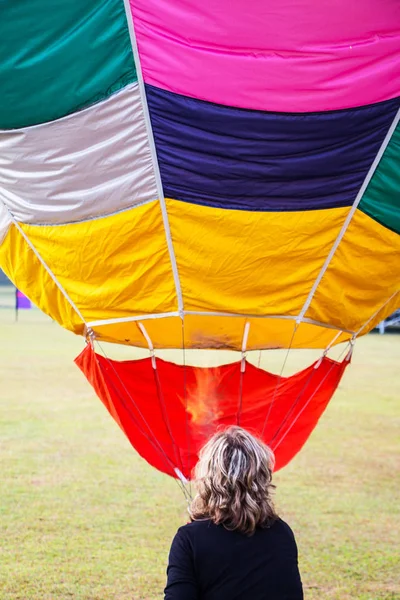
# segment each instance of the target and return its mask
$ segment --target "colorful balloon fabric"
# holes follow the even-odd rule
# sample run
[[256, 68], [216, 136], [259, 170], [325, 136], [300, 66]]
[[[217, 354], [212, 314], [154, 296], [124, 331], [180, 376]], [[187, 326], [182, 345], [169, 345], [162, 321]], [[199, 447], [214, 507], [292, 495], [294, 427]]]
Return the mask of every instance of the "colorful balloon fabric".
[[96, 354], [89, 344], [75, 362], [86, 376], [107, 409], [135, 448], [152, 465], [161, 471], [175, 477], [190, 479], [198, 457], [199, 450], [215, 430], [234, 424], [239, 424], [267, 441], [274, 451], [276, 461], [275, 470], [282, 468], [298, 453], [310, 435], [332, 396], [349, 362], [349, 355], [341, 364], [326, 357], [291, 377], [279, 377], [247, 363], [244, 373], [239, 362], [218, 367], [206, 368], [179, 365], [157, 359], [157, 369], [153, 368], [152, 361], [148, 359], [133, 361], [117, 362]]
[[[4, 1], [1, 8], [0, 40], [0, 265], [19, 290], [64, 327], [87, 338], [159, 350], [164, 348], [249, 350], [273, 348], [324, 348], [365, 334], [400, 305], [400, 3], [396, 0], [338, 0], [334, 2], [279, 0], [210, 0], [206, 3], [195, 0], [71, 0], [56, 7], [46, 0]], [[241, 421], [271, 442], [286, 417], [286, 455], [276, 447], [278, 464], [284, 465], [305, 442], [338, 383], [348, 360], [331, 364], [318, 389], [307, 384], [304, 403], [296, 403], [302, 374], [266, 385], [264, 377], [273, 377], [239, 359], [234, 376], [238, 389], [224, 384], [224, 401], [200, 422], [178, 398], [188, 379], [216, 374], [206, 369], [195, 371], [150, 358], [140, 368], [156, 371], [143, 388], [136, 363], [117, 364], [97, 356], [89, 345], [79, 364], [118, 423], [146, 459], [165, 472], [189, 475], [200, 445], [218, 425]], [[123, 401], [152, 410], [152, 425], [137, 413], [121, 415]], [[146, 428], [164, 462], [164, 467], [139, 440]], [[322, 359], [312, 368], [321, 374], [329, 359]], [[275, 425], [262, 426], [268, 413], [274, 414]], [[175, 427], [185, 427], [190, 434], [181, 439]], [[294, 397], [291, 409], [285, 405], [284, 394]], [[118, 386], [109, 372], [118, 373]]]

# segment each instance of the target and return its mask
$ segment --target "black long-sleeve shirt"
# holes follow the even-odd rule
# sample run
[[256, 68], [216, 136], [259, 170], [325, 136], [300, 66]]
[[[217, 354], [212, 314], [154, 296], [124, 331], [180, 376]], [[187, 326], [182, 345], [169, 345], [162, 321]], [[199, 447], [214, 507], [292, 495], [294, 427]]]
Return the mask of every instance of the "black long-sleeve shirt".
[[279, 519], [269, 528], [258, 528], [251, 537], [236, 531], [228, 531], [221, 525], [216, 525], [209, 520], [192, 522], [180, 528], [173, 541], [170, 552], [167, 573], [168, 580], [165, 590], [165, 600], [303, 600], [302, 585], [298, 567], [297, 547], [292, 530], [285, 522]]

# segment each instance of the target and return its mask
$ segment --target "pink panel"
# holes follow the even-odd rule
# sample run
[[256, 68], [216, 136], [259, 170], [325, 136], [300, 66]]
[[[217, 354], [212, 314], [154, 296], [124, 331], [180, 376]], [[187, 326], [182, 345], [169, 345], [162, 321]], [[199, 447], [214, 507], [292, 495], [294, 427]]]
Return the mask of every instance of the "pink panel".
[[251, 0], [130, 0], [133, 14], [143, 72], [146, 83], [181, 94], [222, 104], [247, 108], [287, 112], [304, 112], [340, 109], [378, 102], [400, 95], [400, 0]]

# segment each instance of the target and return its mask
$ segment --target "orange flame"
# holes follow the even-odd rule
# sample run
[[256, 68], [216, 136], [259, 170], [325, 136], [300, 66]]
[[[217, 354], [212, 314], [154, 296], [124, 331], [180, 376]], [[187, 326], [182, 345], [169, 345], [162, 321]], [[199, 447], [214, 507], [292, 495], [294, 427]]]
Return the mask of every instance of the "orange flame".
[[221, 381], [220, 371], [218, 368], [212, 369], [205, 369], [199, 368], [195, 370], [196, 384], [187, 390], [185, 398], [180, 398], [191, 418], [192, 422], [198, 425], [210, 425], [222, 416], [223, 412], [220, 408], [220, 404], [221, 396], [218, 389]]

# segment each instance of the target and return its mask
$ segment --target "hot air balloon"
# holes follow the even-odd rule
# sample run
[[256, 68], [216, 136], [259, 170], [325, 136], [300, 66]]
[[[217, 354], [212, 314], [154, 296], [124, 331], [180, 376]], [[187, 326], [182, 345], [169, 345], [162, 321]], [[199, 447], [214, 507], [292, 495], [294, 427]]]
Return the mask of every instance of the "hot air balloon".
[[[274, 449], [279, 469], [301, 449], [324, 411], [350, 361], [352, 343], [400, 306], [400, 3], [396, 0], [339, 0], [327, 4], [311, 0], [228, 0], [78, 0], [54, 4], [41, 0], [17, 2], [6, 0], [1, 6], [0, 40], [0, 265], [20, 291], [66, 329], [84, 337], [87, 343], [76, 361], [111, 414], [139, 453], [156, 468], [182, 481], [189, 479], [201, 444], [218, 427], [236, 422], [262, 436]], [[289, 377], [269, 373], [247, 359], [247, 353], [272, 349], [321, 349], [320, 357], [310, 367]], [[101, 353], [101, 342], [148, 348], [148, 358], [118, 362]], [[189, 364], [186, 353], [198, 349], [218, 355], [223, 349], [238, 353], [236, 361], [211, 367]], [[326, 355], [331, 347], [344, 341], [350, 344], [342, 360], [334, 361]], [[179, 364], [166, 360], [161, 351], [173, 348], [183, 353]]]

